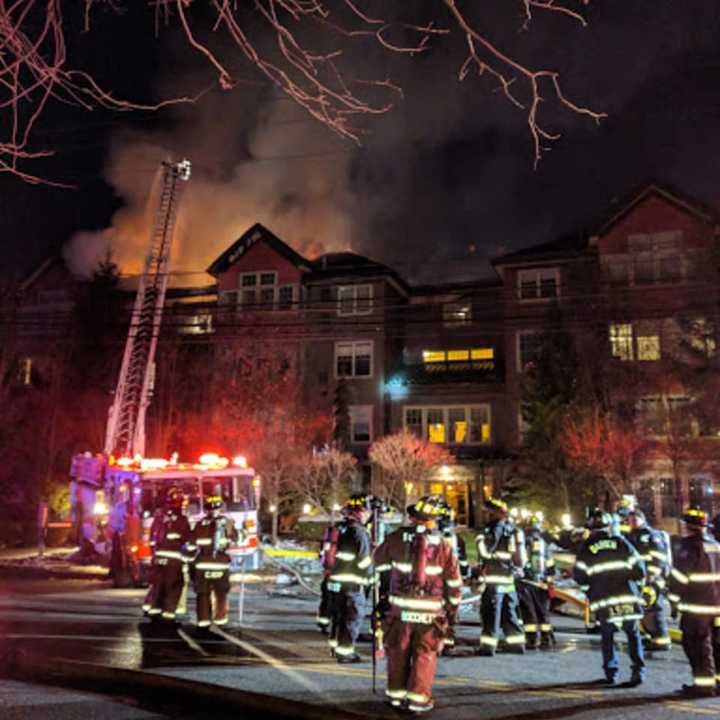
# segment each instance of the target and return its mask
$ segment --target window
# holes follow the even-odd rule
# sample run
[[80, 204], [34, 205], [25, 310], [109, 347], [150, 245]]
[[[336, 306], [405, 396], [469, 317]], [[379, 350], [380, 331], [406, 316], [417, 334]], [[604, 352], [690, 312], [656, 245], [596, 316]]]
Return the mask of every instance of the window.
[[533, 300], [554, 298], [559, 296], [559, 272], [558, 268], [539, 268], [530, 270], [520, 270], [518, 273], [518, 297], [522, 300]]
[[279, 288], [278, 299], [278, 309], [291, 309], [293, 304], [294, 294], [294, 289], [292, 285], [287, 286], [282, 286]]
[[628, 236], [628, 249], [630, 254], [633, 279], [633, 285], [675, 282], [683, 278], [686, 273], [686, 263], [682, 253], [683, 247], [683, 235], [681, 231], [668, 231], [649, 234], [636, 234]]
[[212, 315], [209, 313], [201, 313], [203, 314], [192, 315], [181, 317], [177, 325], [177, 332], [180, 334], [191, 335], [208, 334], [213, 332]]
[[631, 323], [617, 324], [610, 324], [609, 335], [612, 356], [624, 361], [658, 361], [661, 357], [660, 333], [655, 323], [640, 323], [636, 330]]
[[355, 406], [350, 405], [349, 409], [350, 423], [351, 427], [350, 432], [351, 442], [360, 444], [372, 442], [372, 424], [373, 407], [369, 405]]
[[372, 313], [372, 307], [373, 289], [372, 285], [354, 285], [352, 286], [342, 286], [338, 288], [338, 315], [343, 316], [360, 315]]
[[477, 348], [438, 350], [423, 350], [423, 363], [427, 372], [442, 372], [472, 369], [479, 370], [492, 369], [494, 365], [494, 347], [479, 347]]
[[32, 383], [32, 357], [26, 357], [19, 358], [17, 379], [18, 383], [24, 386], [30, 386]]
[[541, 334], [536, 331], [521, 331], [517, 333], [517, 353], [518, 371], [523, 372], [536, 361], [540, 347]]
[[690, 398], [683, 396], [650, 396], [639, 399], [639, 411], [641, 427], [646, 434], [660, 436], [672, 435], [676, 437], [686, 437], [692, 435], [692, 428], [691, 403]]
[[443, 322], [446, 327], [455, 327], [469, 325], [472, 320], [472, 306], [470, 302], [454, 302], [443, 304]]
[[689, 325], [687, 329], [687, 340], [691, 348], [703, 356], [709, 358], [715, 356], [717, 349], [717, 344], [715, 334], [715, 327], [713, 322], [707, 318], [698, 317], [689, 321]]
[[632, 324], [611, 324], [609, 332], [612, 356], [622, 360], [633, 360], [633, 349], [632, 328]]
[[335, 343], [335, 363], [336, 377], [371, 377], [373, 369], [373, 341], [356, 341], [354, 342], [341, 342]]
[[430, 442], [453, 445], [472, 445], [487, 444], [491, 443], [490, 405], [474, 405], [468, 406], [404, 407], [405, 430], [426, 439]]
[[[277, 272], [273, 271], [263, 271], [256, 273], [244, 273], [240, 275], [239, 305], [246, 309], [280, 309], [287, 310], [292, 309], [293, 304], [297, 297], [296, 285], [287, 285], [279, 286]], [[230, 292], [224, 292], [225, 300], [231, 301], [232, 297]]]

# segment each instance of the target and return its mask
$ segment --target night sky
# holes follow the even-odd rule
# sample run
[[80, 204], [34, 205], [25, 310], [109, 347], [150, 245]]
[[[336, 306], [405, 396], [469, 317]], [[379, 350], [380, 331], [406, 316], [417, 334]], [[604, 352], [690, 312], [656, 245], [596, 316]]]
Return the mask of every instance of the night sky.
[[[230, 93], [210, 89], [196, 105], [134, 115], [52, 107], [37, 126], [36, 144], [56, 149], [56, 157], [31, 168], [46, 177], [77, 184], [74, 190], [25, 185], [11, 176], [0, 177], [4, 202], [0, 218], [4, 268], [20, 274], [51, 252], [63, 252], [77, 272], [87, 272], [110, 242], [124, 272], [137, 270], [145, 247], [143, 208], [155, 168], [162, 157], [190, 157], [196, 169], [184, 199], [175, 263], [178, 272], [201, 271], [249, 225], [258, 220], [306, 254], [348, 248], [386, 262], [414, 281], [450, 281], [488, 275], [488, 256], [591, 229], [612, 203], [652, 178], [667, 183], [707, 203], [720, 205], [716, 167], [720, 149], [720, 10], [716, 0], [594, 0], [585, 13], [590, 25], [584, 29], [566, 17], [538, 13], [527, 32], [520, 32], [523, 5], [507, 0], [486, 4], [482, 21], [489, 37], [528, 65], [559, 69], [567, 97], [609, 115], [599, 126], [547, 102], [545, 127], [563, 134], [534, 171], [531, 140], [524, 115], [502, 98], [489, 78], [456, 79], [465, 54], [460, 34], [435, 40], [427, 53], [413, 58], [361, 51], [347, 57], [359, 75], [388, 75], [404, 87], [405, 99], [386, 115], [367, 119], [361, 147], [340, 139], [267, 86], [251, 67], [237, 63], [238, 86]], [[121, 18], [101, 8], [89, 33], [82, 33], [79, 18], [67, 18], [71, 60], [89, 69], [118, 96], [145, 101], [213, 87], [214, 75], [202, 59], [188, 51], [173, 26], [154, 37], [152, 16], [137, 3]], [[441, 23], [450, 23], [440, 2], [414, 3], [432, 11]], [[180, 285], [203, 280], [203, 276], [177, 275]]]

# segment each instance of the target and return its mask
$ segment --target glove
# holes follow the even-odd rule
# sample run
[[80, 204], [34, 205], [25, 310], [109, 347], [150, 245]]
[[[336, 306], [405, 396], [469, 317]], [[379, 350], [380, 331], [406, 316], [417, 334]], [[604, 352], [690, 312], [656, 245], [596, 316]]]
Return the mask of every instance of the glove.
[[646, 585], [642, 587], [641, 595], [643, 604], [647, 607], [651, 607], [656, 603], [657, 599], [657, 594], [655, 590], [652, 586]]
[[548, 581], [548, 587], [547, 591], [548, 593], [548, 597], [553, 600], [556, 596], [556, 590], [554, 582], [550, 581]]

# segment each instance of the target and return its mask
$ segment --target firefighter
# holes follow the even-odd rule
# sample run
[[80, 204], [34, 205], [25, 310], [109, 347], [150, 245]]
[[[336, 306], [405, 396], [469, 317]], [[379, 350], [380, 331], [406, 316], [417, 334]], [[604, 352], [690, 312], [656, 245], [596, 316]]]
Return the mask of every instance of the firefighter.
[[[446, 503], [442, 503], [441, 506], [442, 513], [438, 520], [438, 528], [445, 541], [451, 549], [457, 561], [461, 577], [464, 577], [463, 566], [467, 569], [468, 565], [465, 541], [456, 531], [455, 512], [453, 508]], [[443, 645], [442, 655], [450, 655], [456, 644], [456, 629], [457, 613], [448, 617], [449, 621], [447, 633]]]
[[523, 620], [527, 649], [536, 649], [538, 645], [538, 633], [540, 637], [540, 650], [550, 650], [554, 645], [554, 637], [550, 617], [551, 591], [555, 574], [555, 564], [546, 541], [543, 536], [542, 517], [538, 514], [533, 514], [526, 523], [525, 542], [527, 562], [525, 566], [523, 578], [519, 582], [518, 592], [521, 614]]
[[706, 513], [697, 507], [690, 507], [683, 516], [688, 533], [682, 540], [678, 551], [675, 555], [669, 583], [669, 599], [678, 606], [681, 615], [682, 645], [691, 666], [694, 681], [693, 685], [682, 685], [682, 693], [691, 697], [715, 696], [717, 686], [720, 681], [720, 544], [707, 533], [708, 518]]
[[151, 533], [154, 543], [152, 584], [145, 602], [149, 604], [147, 612], [150, 617], [159, 617], [163, 620], [174, 622], [185, 582], [184, 568], [189, 559], [185, 549], [191, 537], [191, 530], [187, 517], [182, 513], [184, 498], [181, 489], [173, 487], [169, 489], [166, 496], [164, 513], [154, 521]]
[[370, 536], [365, 526], [371, 517], [373, 500], [372, 496], [365, 494], [355, 494], [349, 498], [343, 509], [344, 519], [338, 524], [338, 537], [334, 563], [328, 571], [327, 588], [330, 595], [329, 605], [331, 618], [328, 643], [339, 664], [354, 663], [363, 661], [354, 648], [364, 617], [366, 603], [365, 590], [370, 585], [371, 571], [371, 549]]
[[644, 681], [645, 663], [639, 623], [643, 616], [641, 589], [645, 580], [645, 568], [643, 560], [635, 549], [621, 534], [614, 532], [612, 528], [613, 520], [611, 514], [595, 508], [589, 518], [590, 537], [583, 543], [577, 556], [574, 571], [574, 578], [587, 594], [591, 611], [595, 613], [600, 625], [604, 672], [607, 684], [614, 684], [617, 678], [619, 667], [614, 641], [614, 633], [621, 628], [625, 631], [628, 642], [628, 650], [632, 664], [632, 675], [627, 687], [636, 687]]
[[212, 624], [218, 626], [228, 624], [228, 597], [230, 589], [230, 570], [231, 560], [228, 550], [230, 545], [239, 541], [240, 535], [232, 520], [222, 514], [223, 500], [221, 496], [207, 496], [204, 501], [205, 516], [195, 524], [189, 549], [196, 554], [192, 571], [196, 596], [197, 624], [199, 628], [207, 628]]
[[669, 542], [664, 533], [649, 526], [643, 513], [639, 508], [628, 512], [627, 519], [629, 530], [627, 538], [638, 552], [645, 563], [647, 574], [647, 582], [643, 590], [645, 601], [645, 612], [642, 625], [648, 635], [647, 648], [656, 651], [670, 651], [671, 643], [665, 611], [664, 600], [671, 563]]
[[424, 496], [408, 509], [409, 524], [391, 533], [375, 552], [376, 571], [381, 574], [389, 573], [389, 593], [381, 604], [386, 610], [383, 619], [388, 678], [386, 693], [392, 706], [418, 713], [433, 710], [432, 688], [438, 655], [441, 651], [449, 625], [454, 624], [461, 596], [462, 584], [456, 557], [437, 529], [437, 522], [443, 515], [441, 499], [436, 496]]
[[319, 557], [323, 570], [323, 578], [321, 584], [321, 598], [317, 613], [316, 620], [318, 627], [323, 634], [328, 634], [329, 628], [331, 621], [331, 613], [330, 604], [331, 596], [328, 590], [328, 579], [335, 564], [340, 534], [340, 523], [335, 523], [325, 528], [323, 532]]
[[523, 627], [518, 618], [518, 601], [515, 583], [516, 576], [524, 564], [524, 540], [522, 535], [510, 520], [506, 503], [496, 498], [490, 498], [484, 503], [490, 520], [477, 537], [479, 564], [477, 570], [480, 579], [484, 584], [481, 600], [480, 613], [483, 626], [478, 654], [492, 657], [497, 649], [501, 627], [504, 634], [506, 644], [515, 652], [523, 653], [525, 649], [525, 636]]

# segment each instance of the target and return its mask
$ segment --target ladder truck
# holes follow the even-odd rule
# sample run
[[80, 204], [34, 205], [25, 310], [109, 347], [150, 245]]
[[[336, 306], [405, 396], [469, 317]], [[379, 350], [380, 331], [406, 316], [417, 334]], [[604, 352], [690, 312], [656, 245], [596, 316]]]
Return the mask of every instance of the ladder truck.
[[259, 482], [241, 456], [232, 463], [216, 455], [206, 454], [196, 463], [179, 463], [177, 459], [145, 458], [145, 418], [152, 395], [156, 354], [168, 281], [170, 254], [182, 185], [190, 179], [191, 161], [183, 160], [177, 163], [163, 162], [160, 169], [159, 200], [152, 228], [149, 248], [136, 296], [114, 397], [109, 413], [103, 453], [87, 452], [73, 456], [71, 468], [71, 507], [82, 551], [103, 556], [108, 560], [114, 584], [120, 587], [142, 584], [150, 561], [149, 532], [154, 513], [162, 503], [169, 486], [180, 486], [191, 502], [190, 511], [197, 517], [202, 514], [202, 494], [222, 494], [240, 525], [245, 527], [244, 546], [236, 549], [242, 554], [252, 553], [257, 548], [257, 507], [259, 503]]

